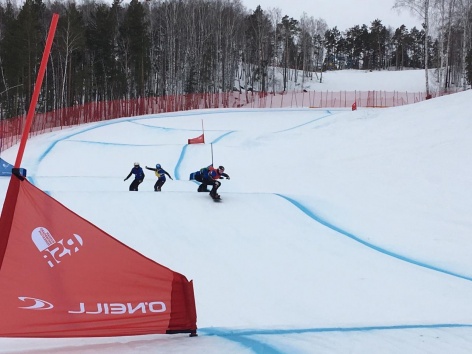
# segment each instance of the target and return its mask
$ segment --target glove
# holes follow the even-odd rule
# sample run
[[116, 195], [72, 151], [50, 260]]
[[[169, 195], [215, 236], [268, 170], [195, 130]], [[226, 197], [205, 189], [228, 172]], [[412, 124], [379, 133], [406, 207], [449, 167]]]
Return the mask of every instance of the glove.
[[229, 175], [228, 177], [226, 177], [227, 180], [231, 180], [230, 179]]
[[126, 179], [125, 177], [124, 181], [128, 180]]

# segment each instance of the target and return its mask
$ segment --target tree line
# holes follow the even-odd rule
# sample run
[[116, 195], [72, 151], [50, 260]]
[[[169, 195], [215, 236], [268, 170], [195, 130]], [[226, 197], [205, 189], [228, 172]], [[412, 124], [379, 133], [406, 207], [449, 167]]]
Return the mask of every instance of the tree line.
[[453, 83], [465, 85], [465, 80], [470, 78], [472, 57], [470, 36], [472, 7], [469, 0], [400, 0], [395, 5], [412, 10], [417, 5], [426, 2], [438, 19], [434, 37], [428, 27], [408, 29], [403, 25], [396, 29], [385, 27], [378, 18], [369, 25], [359, 25], [341, 32], [337, 27], [329, 28], [324, 20], [303, 14], [299, 20], [283, 15], [280, 9], [262, 10], [260, 6], [250, 12], [237, 0], [157, 0], [143, 1], [133, 0], [128, 4], [115, 0], [110, 4], [92, 0], [86, 0], [78, 4], [74, 0], [47, 2], [40, 0], [27, 0], [19, 7], [9, 0], [0, 3], [0, 117], [5, 118], [22, 115], [27, 111], [52, 14], [57, 12], [60, 16], [38, 106], [38, 111], [48, 111], [89, 102], [196, 93], [213, 93], [244, 89], [271, 92], [288, 90], [288, 81], [298, 80], [298, 74], [292, 77], [294, 70], [303, 72], [302, 81], [296, 84], [303, 88], [303, 80], [316, 78], [321, 81], [323, 71], [347, 68], [370, 70], [436, 67], [440, 84], [444, 89]]

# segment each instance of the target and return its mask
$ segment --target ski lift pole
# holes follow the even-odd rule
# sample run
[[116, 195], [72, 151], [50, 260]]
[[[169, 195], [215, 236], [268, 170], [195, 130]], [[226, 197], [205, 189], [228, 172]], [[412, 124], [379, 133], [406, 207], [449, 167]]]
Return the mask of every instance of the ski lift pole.
[[59, 16], [57, 13], [54, 13], [51, 22], [42, 59], [38, 73], [37, 79], [35, 85], [29, 109], [27, 115], [25, 125], [23, 131], [21, 140], [14, 167], [15, 169], [19, 169], [25, 149], [26, 143], [28, 136], [32, 123], [33, 117], [38, 99], [47, 64], [49, 55], [51, 48], [56, 29]]

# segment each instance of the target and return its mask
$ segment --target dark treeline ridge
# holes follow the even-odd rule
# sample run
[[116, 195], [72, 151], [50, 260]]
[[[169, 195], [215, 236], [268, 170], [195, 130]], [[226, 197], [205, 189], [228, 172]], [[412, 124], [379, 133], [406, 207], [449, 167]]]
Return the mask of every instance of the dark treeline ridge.
[[[392, 68], [424, 68], [424, 31], [415, 27], [409, 31], [405, 26], [395, 29], [385, 27], [377, 18], [368, 26], [364, 24], [341, 32], [335, 27], [330, 29], [324, 20], [305, 15], [299, 20], [282, 15], [279, 9], [264, 11], [259, 7], [250, 12], [237, 0], [158, 0], [144, 1], [132, 0], [128, 5], [116, 0], [111, 4], [87, 0], [76, 4], [75, 0], [47, 2], [40, 0], [27, 0], [19, 6], [8, 0], [0, 4], [0, 116], [5, 118], [23, 115], [28, 109], [52, 14], [57, 12], [60, 17], [38, 105], [38, 111], [48, 111], [94, 101], [130, 99], [139, 97], [224, 92], [243, 88], [266, 92], [285, 91], [293, 69], [303, 71], [304, 76], [311, 79], [321, 70], [351, 68], [369, 70]], [[429, 67], [438, 67], [440, 47], [437, 40], [430, 39]], [[448, 65], [455, 67], [454, 54], [458, 58], [463, 54], [454, 51]], [[455, 36], [449, 36], [449, 41], [454, 41]]]

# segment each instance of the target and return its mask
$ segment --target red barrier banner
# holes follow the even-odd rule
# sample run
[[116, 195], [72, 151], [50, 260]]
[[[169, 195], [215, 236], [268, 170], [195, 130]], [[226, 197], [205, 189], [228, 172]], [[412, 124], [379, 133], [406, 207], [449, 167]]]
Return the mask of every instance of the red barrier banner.
[[0, 337], [79, 337], [185, 333], [196, 334], [196, 312], [193, 285], [185, 276], [153, 261], [127, 246], [70, 210], [26, 180], [12, 175], [0, 220], [0, 311], [2, 318], [0, 322]]

